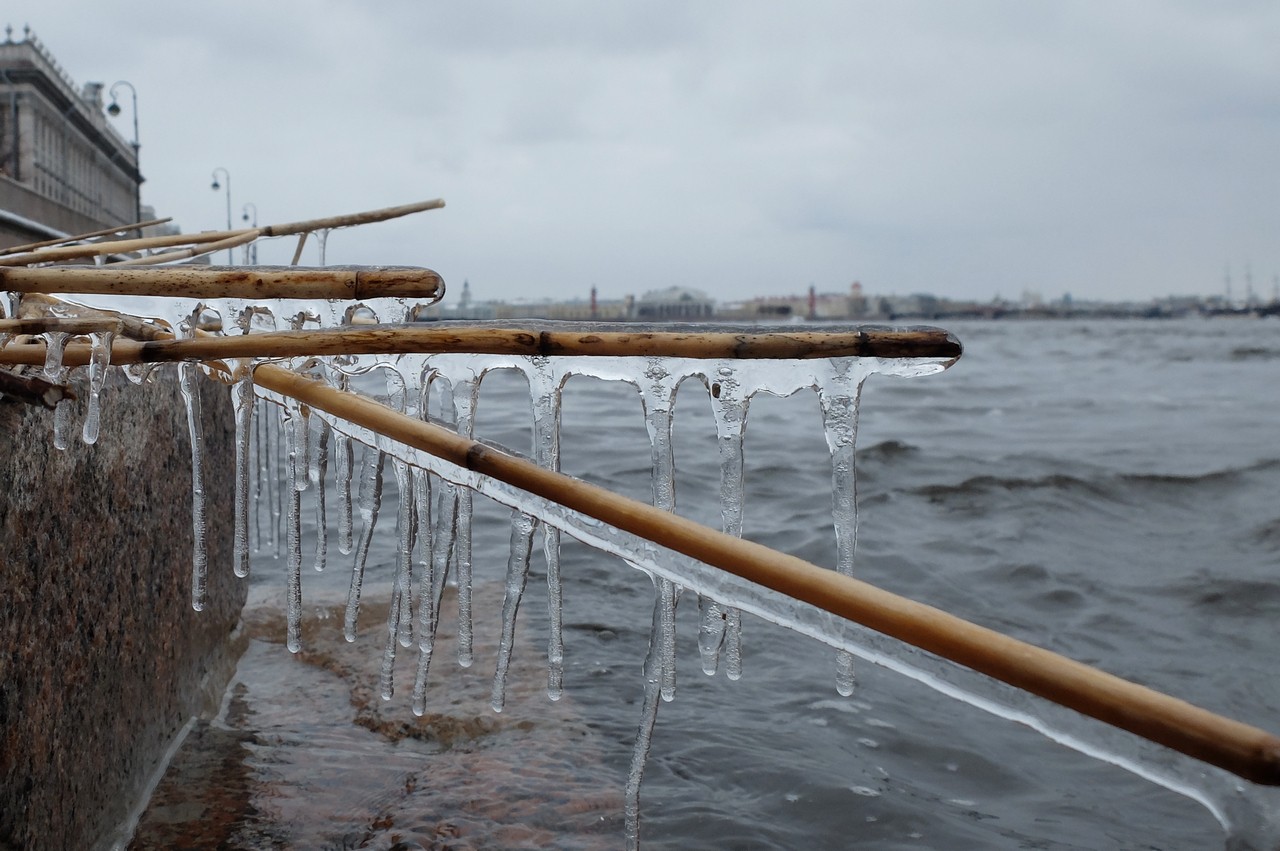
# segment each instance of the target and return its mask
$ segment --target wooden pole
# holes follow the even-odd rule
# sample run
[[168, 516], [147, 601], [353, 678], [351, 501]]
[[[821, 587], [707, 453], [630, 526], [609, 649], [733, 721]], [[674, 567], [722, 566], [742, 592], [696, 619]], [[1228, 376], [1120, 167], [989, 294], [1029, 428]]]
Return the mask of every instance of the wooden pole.
[[444, 207], [445, 203], [441, 198], [374, 210], [360, 213], [335, 216], [291, 223], [265, 226], [261, 229], [264, 236], [274, 237], [300, 234], [316, 230], [338, 228], [378, 222], [400, 217], [414, 213]]
[[52, 317], [0, 319], [0, 333], [34, 335], [49, 332], [61, 332], [73, 335], [82, 335], [102, 331], [118, 332], [123, 324], [117, 319], [108, 318]]
[[249, 230], [234, 233], [230, 236], [216, 241], [203, 243], [198, 246], [175, 251], [152, 254], [111, 263], [110, 267], [158, 265], [169, 262], [215, 253], [221, 250], [228, 250], [255, 241], [261, 234], [260, 230]]
[[1096, 719], [1263, 785], [1280, 785], [1280, 738], [1260, 729], [1238, 722], [927, 606], [757, 544], [736, 538], [585, 482], [540, 467], [434, 425], [395, 412], [370, 399], [337, 390], [276, 366], [265, 364], [255, 369], [255, 383], [462, 467], [499, 480], [763, 586], [815, 606]]
[[433, 299], [443, 292], [443, 283], [436, 272], [418, 267], [307, 268], [303, 267], [209, 267], [187, 266], [150, 269], [120, 269], [112, 267], [67, 266], [32, 268], [0, 268], [0, 291], [28, 293], [72, 293], [194, 298], [231, 298], [262, 300], [278, 298], [358, 300], [385, 297]]
[[101, 236], [111, 235], [131, 230], [139, 230], [143, 228], [162, 224], [172, 221], [171, 217], [142, 221], [128, 225], [98, 230], [85, 233], [8, 247], [0, 250], [0, 256], [27, 252], [46, 247], [76, 242]]
[[254, 229], [242, 229], [231, 231], [213, 231], [194, 234], [173, 234], [53, 248], [16, 255], [0, 257], [0, 266], [23, 266], [33, 264], [50, 263], [167, 247], [215, 242], [248, 233], [255, 233]]
[[[142, 343], [118, 340], [113, 347], [113, 364], [183, 360], [373, 354], [451, 353], [617, 357], [651, 356], [702, 359], [810, 359], [840, 357], [933, 358], [954, 360], [963, 352], [958, 339], [943, 330], [924, 327], [902, 328], [861, 327], [854, 330], [768, 333], [756, 330], [742, 334], [723, 332], [618, 332], [580, 329], [532, 331], [521, 328], [489, 327], [455, 327], [377, 326], [369, 328], [271, 332]], [[0, 363], [43, 363], [40, 344], [29, 344], [30, 352], [15, 346], [0, 351]], [[88, 354], [71, 345], [64, 354], [64, 363], [76, 365]]]
[[61, 399], [76, 399], [74, 392], [68, 387], [50, 382], [38, 377], [17, 375], [6, 370], [0, 370], [0, 395], [18, 399], [29, 404], [39, 405], [53, 410]]

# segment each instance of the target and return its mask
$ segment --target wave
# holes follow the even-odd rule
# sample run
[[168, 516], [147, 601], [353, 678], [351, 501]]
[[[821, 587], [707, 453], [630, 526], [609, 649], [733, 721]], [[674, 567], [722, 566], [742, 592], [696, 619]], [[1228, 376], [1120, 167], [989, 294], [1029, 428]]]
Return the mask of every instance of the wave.
[[1280, 459], [1263, 459], [1253, 464], [1188, 475], [1156, 473], [1130, 473], [1106, 472], [1089, 478], [1060, 472], [1031, 477], [981, 475], [968, 478], [956, 484], [932, 484], [906, 489], [907, 493], [919, 496], [933, 502], [940, 502], [999, 494], [1023, 493], [1029, 491], [1073, 492], [1102, 499], [1123, 500], [1156, 496], [1168, 496], [1172, 493], [1198, 491], [1207, 487], [1235, 486], [1242, 477], [1257, 473], [1270, 473], [1280, 468]]

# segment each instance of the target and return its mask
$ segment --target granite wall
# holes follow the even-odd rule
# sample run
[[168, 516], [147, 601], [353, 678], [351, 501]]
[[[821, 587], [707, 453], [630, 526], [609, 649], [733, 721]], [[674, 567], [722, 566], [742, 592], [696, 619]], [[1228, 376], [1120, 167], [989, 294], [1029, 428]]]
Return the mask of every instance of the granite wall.
[[115, 829], [126, 820], [170, 743], [191, 716], [210, 711], [233, 669], [246, 586], [231, 574], [233, 423], [226, 386], [202, 381], [209, 531], [209, 599], [202, 613], [191, 609], [191, 475], [186, 416], [172, 367], [141, 388], [120, 380], [105, 390], [101, 436], [96, 446], [85, 446], [78, 438], [82, 407], [75, 418], [77, 438], [65, 452], [52, 448], [52, 412], [0, 399], [0, 848], [89, 848], [111, 844]]

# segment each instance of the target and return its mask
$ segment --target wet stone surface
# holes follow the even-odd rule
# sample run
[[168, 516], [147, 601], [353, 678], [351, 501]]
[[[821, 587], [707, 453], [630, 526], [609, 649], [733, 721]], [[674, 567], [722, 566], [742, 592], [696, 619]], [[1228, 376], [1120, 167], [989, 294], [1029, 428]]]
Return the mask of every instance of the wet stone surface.
[[[245, 612], [250, 644], [218, 718], [195, 729], [176, 757], [139, 825], [130, 849], [303, 848], [415, 849], [544, 848], [597, 849], [618, 847], [622, 838], [620, 767], [604, 765], [599, 733], [578, 716], [569, 697], [553, 703], [545, 696], [545, 668], [536, 647], [520, 645], [511, 672], [506, 709], [499, 715], [488, 706], [494, 638], [477, 629], [477, 664], [468, 670], [458, 667], [451, 619], [441, 624], [424, 716], [416, 717], [409, 709], [417, 648], [400, 648], [397, 659], [397, 694], [387, 703], [378, 695], [378, 661], [385, 641], [387, 600], [365, 600], [356, 642], [343, 640], [341, 606], [309, 606], [303, 624], [303, 651], [294, 656], [284, 647], [285, 621], [276, 605]], [[477, 597], [497, 596], [501, 590], [477, 586]]]
[[[0, 399], [0, 691], [0, 848], [87, 848], [105, 840], [122, 821], [176, 733], [219, 692], [235, 660], [229, 641], [247, 593], [230, 571], [231, 463], [210, 463], [207, 473], [210, 575], [206, 608], [198, 614], [191, 607], [191, 463], [185, 411], [173, 375], [161, 374], [153, 384], [137, 387], [121, 379], [104, 390], [100, 439], [90, 447], [79, 440], [84, 401], [76, 402], [74, 433], [65, 452], [52, 446], [53, 412]], [[232, 419], [225, 386], [203, 380], [204, 436], [210, 458], [233, 458]]]

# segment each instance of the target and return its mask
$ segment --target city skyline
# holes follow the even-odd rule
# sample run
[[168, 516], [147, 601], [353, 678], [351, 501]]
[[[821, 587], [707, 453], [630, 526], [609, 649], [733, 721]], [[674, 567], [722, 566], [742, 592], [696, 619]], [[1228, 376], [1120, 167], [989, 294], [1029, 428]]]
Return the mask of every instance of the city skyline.
[[[138, 114], [125, 102], [115, 128], [141, 143], [142, 201], [192, 231], [225, 227], [229, 200], [234, 225], [252, 204], [259, 223], [283, 222], [443, 196], [448, 207], [399, 222], [332, 234], [327, 253], [331, 263], [407, 263], [435, 267], [450, 283], [491, 281], [504, 299], [535, 291], [556, 298], [597, 287], [610, 297], [673, 283], [704, 288], [718, 299], [765, 296], [809, 286], [836, 291], [858, 278], [870, 289], [979, 300], [1037, 290], [1047, 298], [1143, 300], [1172, 294], [1220, 294], [1227, 263], [1242, 298], [1246, 265], [1264, 299], [1280, 267], [1280, 171], [1273, 166], [1280, 141], [1280, 61], [1272, 47], [1280, 30], [1280, 9], [1260, 3], [1224, 9], [1209, 3], [1055, 4], [814, 3], [781, 12], [769, 4], [626, 5], [481, 3], [462, 7], [391, 2], [376, 13], [339, 4], [230, 4], [176, 19], [159, 3], [138, 3], [126, 19], [102, 3], [21, 1], [6, 8], [7, 24], [31, 27], [78, 83], [125, 81], [136, 87]], [[263, 244], [261, 262], [288, 262], [293, 245]], [[214, 168], [226, 169], [234, 196], [209, 189]]]

